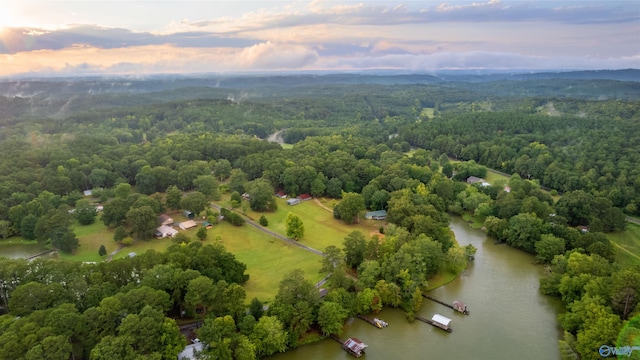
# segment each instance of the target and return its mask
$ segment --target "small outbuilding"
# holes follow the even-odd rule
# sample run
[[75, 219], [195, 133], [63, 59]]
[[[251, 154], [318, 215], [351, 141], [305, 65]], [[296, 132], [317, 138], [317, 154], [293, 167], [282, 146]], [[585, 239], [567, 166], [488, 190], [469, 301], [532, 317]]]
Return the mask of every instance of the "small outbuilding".
[[161, 214], [160, 216], [159, 214], [158, 220], [161, 225], [170, 225], [174, 223], [174, 219], [169, 216], [166, 214]]
[[364, 343], [356, 338], [350, 338], [345, 341], [343, 345], [343, 349], [350, 353], [352, 355], [356, 357], [361, 357], [363, 354], [365, 350], [368, 345]]
[[282, 192], [284, 191], [280, 191], [276, 193], [276, 196], [283, 199], [286, 199], [287, 197], [286, 193]]
[[305, 201], [313, 199], [311, 198], [313, 197], [309, 194], [301, 194], [297, 197], [302, 201]]
[[202, 226], [206, 228], [206, 229], [210, 229], [212, 228], [212, 224], [208, 221], [204, 221], [202, 224]]
[[386, 210], [380, 210], [376, 211], [373, 211], [365, 213], [365, 217], [366, 219], [381, 220], [385, 220], [387, 216], [387, 214]]
[[287, 201], [287, 205], [293, 206], [294, 205], [300, 204], [300, 199], [296, 198], [291, 198], [293, 199], [288, 199]]
[[189, 220], [179, 224], [179, 227], [184, 230], [186, 230], [197, 226], [197, 223], [193, 220]]
[[449, 327], [452, 320], [451, 319], [439, 314], [434, 314], [431, 320], [435, 326], [437, 326], [445, 330], [449, 330]]

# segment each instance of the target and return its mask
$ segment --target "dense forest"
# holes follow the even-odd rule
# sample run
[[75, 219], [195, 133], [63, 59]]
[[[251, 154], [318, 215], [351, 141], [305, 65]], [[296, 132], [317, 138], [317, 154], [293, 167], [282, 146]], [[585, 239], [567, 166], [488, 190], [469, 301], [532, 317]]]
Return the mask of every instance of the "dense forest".
[[[566, 334], [559, 346], [564, 359], [592, 359], [601, 344], [630, 343], [639, 333], [640, 268], [617, 264], [615, 248], [604, 233], [624, 231], [627, 215], [640, 215], [640, 96], [637, 70], [606, 73], [471, 76], [467, 75], [306, 75], [209, 78], [99, 79], [63, 79], [0, 82], [0, 170], [0, 236], [23, 238], [72, 254], [79, 244], [72, 225], [101, 221], [115, 232], [120, 242], [144, 240], [153, 236], [157, 216], [167, 209], [186, 209], [217, 221], [209, 203], [228, 193], [240, 203], [240, 194], [248, 193], [253, 211], [274, 211], [274, 191], [337, 199], [332, 215], [349, 224], [364, 210], [388, 210], [384, 242], [355, 231], [341, 241], [342, 245], [324, 248], [323, 272], [331, 273], [324, 298], [299, 270], [291, 269], [265, 312], [262, 299], [245, 300], [246, 267], [220, 245], [207, 245], [181, 238], [164, 253], [148, 252], [135, 257], [94, 264], [57, 260], [0, 260], [0, 277], [3, 315], [0, 319], [0, 353], [2, 358], [175, 359], [186, 343], [175, 321], [189, 319], [203, 322], [197, 334], [206, 346], [203, 354], [218, 358], [255, 359], [297, 346], [307, 333], [338, 334], [347, 317], [379, 311], [383, 306], [400, 307], [411, 320], [419, 308], [428, 279], [442, 270], [460, 272], [473, 257], [473, 247], [459, 248], [448, 228], [449, 216], [466, 214], [481, 220], [489, 237], [535, 255], [538, 262], [549, 265], [550, 276], [541, 280], [541, 292], [560, 297], [568, 310], [558, 318]], [[486, 177], [487, 167], [514, 175], [502, 184], [467, 184], [469, 176]], [[90, 188], [104, 209], [100, 215], [82, 193]], [[222, 209], [224, 219], [242, 227], [243, 218], [230, 209]], [[264, 140], [278, 131], [288, 146]]]

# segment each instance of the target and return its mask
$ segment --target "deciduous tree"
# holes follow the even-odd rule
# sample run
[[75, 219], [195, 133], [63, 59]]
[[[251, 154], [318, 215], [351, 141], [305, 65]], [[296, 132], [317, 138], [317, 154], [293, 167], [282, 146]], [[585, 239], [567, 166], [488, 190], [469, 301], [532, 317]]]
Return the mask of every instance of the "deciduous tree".
[[326, 335], [330, 334], [339, 335], [341, 334], [344, 323], [348, 315], [348, 313], [343, 307], [336, 303], [328, 301], [325, 301], [320, 308], [318, 314], [318, 323], [322, 329], [323, 333]]
[[286, 230], [286, 235], [291, 238], [295, 240], [301, 239], [304, 235], [304, 225], [301, 219], [296, 215], [292, 213], [288, 213], [285, 220]]
[[133, 208], [127, 212], [127, 222], [131, 225], [133, 233], [135, 234], [138, 239], [146, 239], [152, 237], [155, 232], [157, 225], [157, 218], [156, 214], [151, 207], [147, 206], [143, 206], [139, 208]]
[[340, 215], [340, 217], [346, 224], [351, 224], [357, 221], [359, 212], [365, 210], [365, 206], [364, 199], [361, 194], [354, 193], [350, 193], [342, 192], [342, 200], [337, 206], [337, 210]]
[[263, 178], [259, 178], [249, 182], [246, 186], [246, 190], [249, 195], [249, 204], [252, 210], [260, 212], [265, 211], [273, 211], [277, 210], [277, 204], [275, 199], [273, 187], [269, 181]]
[[206, 196], [200, 192], [195, 191], [190, 193], [183, 198], [181, 202], [181, 206], [182, 208], [192, 212], [195, 215], [199, 215], [203, 211], [209, 206], [209, 202]]

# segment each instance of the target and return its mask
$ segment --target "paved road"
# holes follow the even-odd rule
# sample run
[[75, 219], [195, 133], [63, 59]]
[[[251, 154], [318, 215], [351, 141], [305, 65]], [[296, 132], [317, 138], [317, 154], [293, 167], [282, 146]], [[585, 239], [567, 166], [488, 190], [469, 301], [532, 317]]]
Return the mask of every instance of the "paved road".
[[[300, 243], [299, 242], [284, 236], [278, 233], [268, 230], [252, 220], [244, 216], [245, 221], [250, 225], [261, 231], [281, 240], [290, 244], [294, 245], [321, 256], [323, 256], [323, 252]], [[210, 205], [215, 208], [220, 212], [221, 208], [215, 204]]]

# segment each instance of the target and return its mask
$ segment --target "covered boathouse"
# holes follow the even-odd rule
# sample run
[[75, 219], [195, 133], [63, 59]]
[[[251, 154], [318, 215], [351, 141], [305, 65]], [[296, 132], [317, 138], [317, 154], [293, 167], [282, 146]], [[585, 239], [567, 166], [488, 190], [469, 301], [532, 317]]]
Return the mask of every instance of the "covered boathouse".
[[433, 323], [433, 325], [437, 326], [445, 330], [449, 330], [450, 328], [451, 319], [439, 314], [434, 314], [431, 320]]
[[363, 354], [365, 349], [368, 345], [364, 343], [356, 338], [348, 338], [343, 344], [343, 349], [352, 355], [356, 357], [361, 357]]

